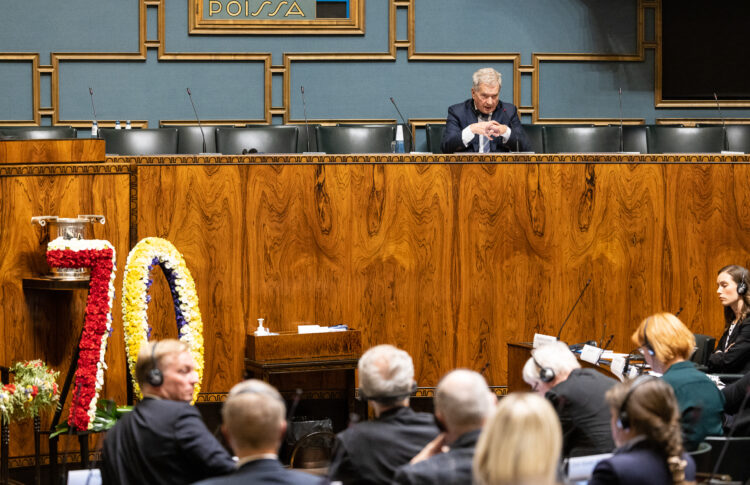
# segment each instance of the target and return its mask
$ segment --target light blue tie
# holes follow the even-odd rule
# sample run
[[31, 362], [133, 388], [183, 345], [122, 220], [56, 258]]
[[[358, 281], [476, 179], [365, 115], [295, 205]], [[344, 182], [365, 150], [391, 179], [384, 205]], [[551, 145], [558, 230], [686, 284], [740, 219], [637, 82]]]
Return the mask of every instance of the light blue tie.
[[[480, 148], [479, 153], [486, 153], [490, 152], [490, 140], [487, 136], [480, 135]], [[489, 115], [480, 115], [479, 118], [480, 121], [489, 121]]]

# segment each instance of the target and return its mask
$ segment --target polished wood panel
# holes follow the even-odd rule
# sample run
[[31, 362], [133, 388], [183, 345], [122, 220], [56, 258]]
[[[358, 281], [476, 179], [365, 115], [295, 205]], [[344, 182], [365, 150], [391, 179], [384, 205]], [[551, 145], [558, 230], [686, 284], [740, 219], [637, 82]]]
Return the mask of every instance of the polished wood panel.
[[47, 163], [94, 162], [105, 161], [105, 140], [91, 139], [60, 139], [44, 140], [22, 140], [0, 141], [0, 163], [16, 164], [35, 163]]
[[277, 335], [256, 336], [248, 333], [246, 343], [246, 360], [263, 363], [278, 363], [319, 361], [347, 359], [357, 360], [362, 353], [361, 342], [361, 332], [355, 330], [305, 334], [294, 332], [282, 332]]

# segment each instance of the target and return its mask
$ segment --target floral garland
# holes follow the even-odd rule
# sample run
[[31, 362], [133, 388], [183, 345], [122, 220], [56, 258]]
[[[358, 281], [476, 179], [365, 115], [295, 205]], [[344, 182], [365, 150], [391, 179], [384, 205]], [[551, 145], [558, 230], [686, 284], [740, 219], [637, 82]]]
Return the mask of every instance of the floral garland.
[[56, 382], [59, 372], [51, 370], [40, 360], [20, 362], [13, 365], [10, 370], [14, 373], [14, 383], [0, 386], [0, 414], [2, 421], [6, 423], [12, 420], [21, 420], [38, 416], [41, 410], [53, 406], [59, 398], [59, 389]]
[[75, 377], [75, 389], [71, 403], [68, 421], [73, 430], [82, 431], [91, 429], [96, 411], [98, 396], [104, 381], [106, 342], [112, 330], [112, 316], [111, 312], [115, 293], [114, 283], [115, 275], [115, 250], [111, 243], [105, 240], [87, 240], [65, 239], [60, 237], [48, 243], [47, 258], [48, 263], [51, 267], [70, 268], [90, 268], [90, 286], [86, 306], [84, 326], [79, 344], [79, 357]]
[[130, 373], [133, 379], [133, 386], [136, 394], [140, 399], [143, 395], [135, 378], [135, 366], [141, 346], [150, 338], [152, 328], [148, 324], [147, 308], [151, 298], [148, 291], [153, 282], [150, 275], [154, 266], [160, 266], [169, 284], [174, 306], [179, 339], [187, 344], [195, 362], [199, 378], [194, 390], [193, 401], [198, 397], [204, 369], [203, 326], [194, 281], [182, 255], [169, 241], [154, 237], [149, 237], [138, 242], [128, 255], [123, 282], [122, 306], [125, 343]]

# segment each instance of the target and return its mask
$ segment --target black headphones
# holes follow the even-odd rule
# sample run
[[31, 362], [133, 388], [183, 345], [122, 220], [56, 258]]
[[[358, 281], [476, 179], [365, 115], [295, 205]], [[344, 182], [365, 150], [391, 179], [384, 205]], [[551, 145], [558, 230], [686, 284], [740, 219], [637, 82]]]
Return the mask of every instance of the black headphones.
[[619, 409], [616, 424], [618, 428], [622, 430], [630, 428], [630, 418], [627, 411], [627, 404], [632, 394], [637, 387], [644, 383], [659, 378], [649, 375], [638, 376], [634, 381], [632, 385], [626, 394]]
[[742, 271], [742, 278], [740, 282], [737, 286], [737, 293], [742, 296], [746, 294], [748, 289], [748, 286], [745, 280], [745, 275], [746, 271]]
[[162, 385], [164, 379], [161, 370], [157, 366], [155, 352], [159, 341], [155, 341], [152, 348], [151, 355], [151, 362], [152, 368], [147, 372], [146, 379], [147, 383], [154, 387], [158, 387]]
[[555, 372], [552, 368], [543, 366], [537, 361], [532, 353], [531, 357], [533, 362], [539, 369], [539, 377], [540, 381], [544, 383], [548, 383], [554, 380], [556, 376]]
[[392, 394], [376, 395], [370, 396], [365, 393], [361, 388], [357, 388], [358, 394], [358, 400], [363, 401], [388, 402], [407, 398], [412, 394], [416, 392], [418, 388], [416, 381], [412, 381], [412, 385], [408, 391]]
[[644, 326], [643, 337], [644, 335], [644, 346], [649, 354], [654, 357], [655, 353], [655, 352], [653, 348], [649, 342], [647, 335], [647, 330], [648, 322], [646, 322]]

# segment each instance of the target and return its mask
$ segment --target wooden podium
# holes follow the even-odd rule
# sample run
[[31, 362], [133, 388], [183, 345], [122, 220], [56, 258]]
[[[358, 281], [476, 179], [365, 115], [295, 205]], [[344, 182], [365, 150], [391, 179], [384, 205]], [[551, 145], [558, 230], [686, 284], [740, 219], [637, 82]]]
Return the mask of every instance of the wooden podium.
[[359, 358], [362, 352], [361, 332], [357, 330], [306, 334], [283, 332], [277, 335], [259, 336], [248, 334], [246, 340], [245, 372], [247, 377], [257, 378], [278, 386], [285, 376], [305, 379], [305, 374], [316, 373], [327, 373], [344, 374], [344, 390], [350, 414], [355, 411], [355, 372]]
[[0, 141], [0, 163], [13, 164], [48, 163], [104, 162], [105, 158], [105, 141], [100, 139], [44, 139], [40, 140], [12, 140]]

